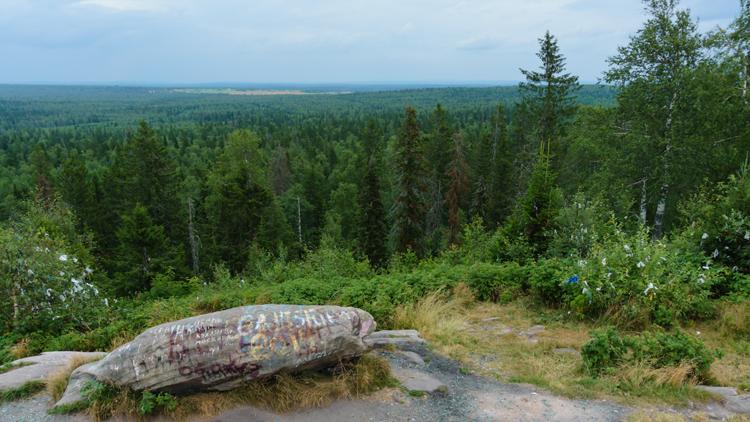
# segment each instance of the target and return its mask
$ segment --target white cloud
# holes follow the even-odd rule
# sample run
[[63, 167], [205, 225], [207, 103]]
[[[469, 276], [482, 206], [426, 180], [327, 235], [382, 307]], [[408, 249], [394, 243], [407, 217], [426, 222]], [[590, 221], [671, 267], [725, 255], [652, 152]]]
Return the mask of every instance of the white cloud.
[[92, 7], [104, 9], [117, 12], [162, 12], [167, 10], [166, 3], [155, 0], [80, 0], [72, 4], [73, 6], [82, 7]]

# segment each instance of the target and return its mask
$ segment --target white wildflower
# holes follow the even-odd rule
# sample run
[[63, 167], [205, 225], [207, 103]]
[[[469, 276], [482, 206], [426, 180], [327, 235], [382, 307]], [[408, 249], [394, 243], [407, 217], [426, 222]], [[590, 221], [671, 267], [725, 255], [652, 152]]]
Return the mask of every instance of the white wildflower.
[[704, 284], [706, 280], [705, 279], [703, 275], [701, 275], [698, 279], [698, 283], [700, 284]]
[[703, 233], [703, 235], [701, 237], [702, 240], [704, 240], [708, 239], [709, 236], [708, 233]]
[[644, 295], [648, 295], [648, 293], [652, 290], [657, 290], [658, 288], [651, 282], [650, 281], [648, 285], [644, 291]]
[[645, 267], [645, 263], [643, 261], [639, 261], [637, 264], [637, 268], [643, 268]]
[[105, 298], [103, 300], [104, 305], [108, 307], [109, 305], [108, 300], [109, 299]]
[[76, 257], [72, 257], [72, 261], [75, 263], [78, 263], [78, 259]]
[[27, 273], [29, 276], [33, 276], [34, 274], [33, 270], [31, 269], [27, 269]]
[[696, 331], [696, 335], [701, 335], [701, 331]]
[[717, 258], [719, 255], [719, 250], [717, 249], [715, 249], [712, 254], [712, 258]]
[[708, 263], [707, 263], [703, 265], [702, 268], [704, 270], [709, 270], [710, 268]]
[[86, 266], [84, 270], [84, 271], [86, 274], [90, 274], [93, 273], [93, 269], [88, 266]]
[[63, 262], [66, 262], [68, 260], [68, 256], [66, 254], [62, 254], [59, 256], [59, 260]]
[[601, 263], [602, 261], [602, 266], [606, 266], [607, 264], [607, 258], [605, 257], [603, 257]]
[[61, 271], [60, 270], [59, 275], [62, 276], [60, 277], [65, 276], [65, 272]]

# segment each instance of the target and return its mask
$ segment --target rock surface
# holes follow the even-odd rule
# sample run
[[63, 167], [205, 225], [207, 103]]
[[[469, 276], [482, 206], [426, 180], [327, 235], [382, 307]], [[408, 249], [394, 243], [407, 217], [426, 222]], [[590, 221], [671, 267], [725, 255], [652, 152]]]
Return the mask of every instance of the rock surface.
[[17, 388], [30, 381], [43, 381], [51, 374], [67, 366], [72, 358], [76, 356], [80, 356], [91, 359], [103, 357], [106, 353], [96, 352], [84, 352], [56, 351], [54, 352], [46, 352], [39, 355], [16, 360], [10, 365], [23, 365], [4, 373], [0, 374], [0, 390], [5, 390]]
[[383, 330], [374, 332], [363, 340], [371, 347], [380, 348], [391, 346], [396, 347], [402, 347], [412, 345], [422, 344], [426, 342], [420, 335], [417, 330]]
[[392, 374], [407, 390], [424, 393], [447, 392], [447, 386], [441, 381], [426, 372], [409, 368], [400, 368], [392, 366]]
[[220, 391], [232, 389], [248, 381], [272, 375], [282, 371], [292, 372], [329, 365], [338, 361], [360, 355], [370, 348], [362, 339], [371, 334], [376, 325], [370, 314], [359, 309], [331, 306], [262, 305], [241, 307], [185, 319], [153, 327], [97, 362], [79, 367], [72, 375], [66, 392], [56, 406], [81, 401], [80, 391], [87, 381], [94, 379], [137, 390], [148, 390], [181, 393], [211, 390]]
[[724, 406], [728, 411], [742, 414], [746, 414], [750, 413], [750, 395], [740, 395], [735, 388], [729, 387], [708, 386], [700, 385], [696, 388], [698, 388], [721, 397]]

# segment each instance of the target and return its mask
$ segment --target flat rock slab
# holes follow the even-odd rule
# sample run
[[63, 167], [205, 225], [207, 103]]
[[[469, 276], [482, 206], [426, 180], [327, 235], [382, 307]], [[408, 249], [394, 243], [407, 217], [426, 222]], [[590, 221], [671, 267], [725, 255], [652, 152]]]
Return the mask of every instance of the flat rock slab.
[[720, 396], [722, 399], [724, 407], [731, 412], [746, 414], [750, 413], [750, 395], [740, 395], [735, 388], [729, 387], [725, 387], [707, 386], [699, 385], [698, 388], [716, 395]]
[[412, 351], [398, 351], [397, 354], [402, 357], [407, 361], [412, 364], [419, 366], [424, 366], [425, 362], [421, 355]]
[[381, 348], [390, 346], [398, 348], [403, 347], [407, 347], [413, 345], [417, 345], [425, 343], [425, 340], [422, 338], [417, 330], [383, 330], [379, 331], [376, 331], [364, 338], [365, 343], [374, 348]]
[[392, 375], [401, 382], [401, 383], [407, 390], [425, 393], [447, 392], [448, 388], [444, 383], [431, 375], [425, 372], [413, 369], [407, 368], [392, 367]]
[[100, 352], [55, 351], [53, 352], [46, 352], [39, 355], [16, 360], [11, 364], [16, 365], [24, 365], [4, 373], [0, 374], [0, 390], [5, 390], [17, 388], [30, 381], [43, 381], [51, 374], [67, 366], [73, 357], [80, 356], [90, 359], [101, 358], [107, 354]]

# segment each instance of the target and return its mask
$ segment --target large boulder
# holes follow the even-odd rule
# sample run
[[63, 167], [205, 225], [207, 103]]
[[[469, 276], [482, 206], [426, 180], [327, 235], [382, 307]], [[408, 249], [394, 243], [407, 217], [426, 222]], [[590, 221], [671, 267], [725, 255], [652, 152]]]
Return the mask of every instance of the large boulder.
[[66, 392], [56, 406], [81, 401], [80, 389], [91, 379], [133, 389], [181, 393], [212, 390], [219, 391], [232, 389], [245, 382], [280, 373], [328, 366], [341, 360], [361, 355], [370, 348], [362, 339], [371, 333], [376, 325], [371, 315], [361, 309], [332, 306], [262, 305], [240, 307], [172, 322], [153, 327], [97, 362], [82, 366], [72, 373]]

